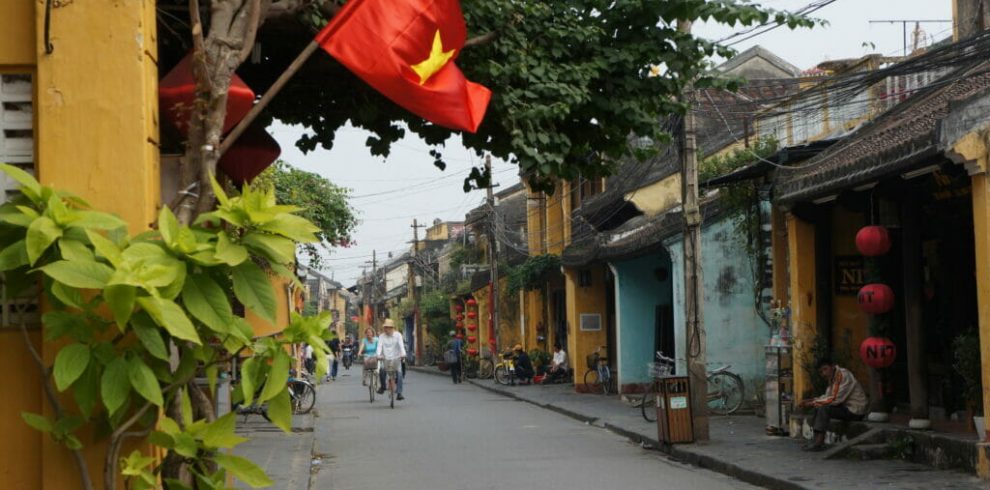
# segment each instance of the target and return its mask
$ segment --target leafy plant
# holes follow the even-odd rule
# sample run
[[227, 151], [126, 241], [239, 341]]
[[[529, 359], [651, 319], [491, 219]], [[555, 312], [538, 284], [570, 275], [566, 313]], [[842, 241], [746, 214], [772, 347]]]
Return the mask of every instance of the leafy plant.
[[559, 256], [550, 254], [541, 254], [543, 255], [530, 256], [521, 264], [512, 268], [509, 272], [507, 278], [507, 285], [506, 292], [511, 295], [515, 295], [521, 290], [531, 290], [540, 288], [546, 279], [548, 274], [552, 272], [560, 269], [560, 260]]
[[982, 369], [979, 336], [975, 330], [960, 334], [954, 338], [952, 343], [954, 355], [953, 369], [963, 378], [965, 385], [964, 394], [969, 408], [977, 415], [983, 414], [983, 398]]
[[[93, 430], [107, 441], [104, 463], [105, 489], [115, 489], [119, 473], [131, 489], [153, 488], [164, 465], [173, 464], [184, 467], [191, 480], [164, 479], [169, 488], [225, 488], [228, 472], [252, 487], [272, 484], [262, 470], [248, 460], [221, 452], [245, 441], [234, 433], [233, 413], [215, 419], [211, 401], [194, 380], [204, 375], [213, 391], [220, 368], [241, 354], [247, 357], [241, 365], [241, 390], [234, 397], [268, 404], [271, 421], [287, 432], [291, 427], [291, 408], [286, 383], [291, 360], [284, 345], [305, 342], [314, 346], [321, 366], [326, 355], [321, 337], [331, 319], [329, 313], [308, 319], [295, 315], [280, 336], [254, 339], [249, 323], [233, 313], [230, 291], [239, 303], [268, 321], [276, 322], [276, 297], [269, 274], [291, 279], [296, 242], [314, 243], [317, 227], [295, 214], [297, 208], [276, 204], [274, 193], [247, 186], [241, 196], [228, 196], [213, 179], [212, 184], [220, 205], [190, 226], [181, 225], [168, 208], [161, 209], [156, 230], [128, 236], [124, 222], [113, 215], [92, 210], [81, 198], [40, 185], [32, 176], [15, 167], [0, 163], [0, 168], [21, 185], [19, 196], [0, 206], [0, 268], [9, 297], [38, 296], [37, 284], [48, 307], [43, 317], [45, 340], [62, 346], [49, 366], [30, 343], [24, 320], [19, 324], [27, 346], [44, 377], [44, 391], [55, 416], [23, 412], [24, 421], [72, 451], [85, 489], [93, 485], [80, 449], [93, 442], [81, 436]], [[118, 453], [127, 438], [144, 438], [168, 454], [163, 462], [135, 451], [122, 459]], [[64, 405], [56, 390], [73, 403]]]
[[536, 372], [541, 372], [541, 370], [549, 366], [551, 358], [550, 354], [545, 351], [537, 349], [532, 349], [528, 354], [530, 358]]

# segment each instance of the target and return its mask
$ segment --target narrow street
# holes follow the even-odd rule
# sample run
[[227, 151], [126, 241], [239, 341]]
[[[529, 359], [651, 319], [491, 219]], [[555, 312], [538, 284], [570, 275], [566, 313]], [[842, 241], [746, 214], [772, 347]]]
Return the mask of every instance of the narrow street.
[[485, 391], [470, 384], [453, 385], [448, 378], [410, 371], [406, 380], [406, 401], [398, 402], [394, 411], [379, 399], [369, 405], [367, 390], [361, 384], [360, 371], [352, 368], [319, 392], [315, 432], [317, 452], [324, 458], [310, 488], [324, 490], [375, 489], [471, 489], [538, 488], [542, 490], [611, 488], [700, 489], [735, 489], [752, 487], [718, 474], [674, 463], [657, 453], [642, 449], [620, 436], [538, 407]]

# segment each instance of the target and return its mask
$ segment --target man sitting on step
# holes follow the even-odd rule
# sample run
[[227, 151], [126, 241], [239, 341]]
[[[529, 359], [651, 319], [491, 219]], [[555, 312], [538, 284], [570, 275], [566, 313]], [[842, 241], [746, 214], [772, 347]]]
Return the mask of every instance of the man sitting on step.
[[867, 397], [863, 389], [850, 371], [837, 365], [831, 361], [822, 359], [818, 362], [816, 366], [820, 375], [829, 381], [829, 385], [824, 395], [817, 398], [802, 400], [798, 406], [802, 408], [815, 408], [815, 413], [812, 426], [814, 431], [814, 440], [802, 449], [809, 451], [820, 451], [825, 449], [825, 437], [831, 419], [842, 420], [861, 420], [867, 411]]

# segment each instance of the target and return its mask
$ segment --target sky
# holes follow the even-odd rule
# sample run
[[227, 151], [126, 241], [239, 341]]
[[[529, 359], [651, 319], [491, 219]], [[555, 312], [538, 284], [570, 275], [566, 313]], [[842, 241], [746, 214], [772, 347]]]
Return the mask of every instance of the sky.
[[[324, 272], [347, 286], [353, 285], [364, 268], [369, 268], [374, 250], [379, 261], [387, 260], [389, 253], [400, 254], [409, 248], [413, 237], [412, 222], [429, 225], [435, 220], [462, 221], [466, 212], [481, 204], [485, 196], [484, 191], [462, 192], [463, 179], [473, 166], [481, 166], [484, 160], [463, 147], [456, 136], [447, 142], [443, 152], [448, 165], [444, 172], [433, 166], [428, 146], [412, 135], [394, 145], [389, 158], [373, 157], [364, 143], [368, 133], [351, 127], [341, 128], [331, 151], [320, 149], [304, 154], [293, 144], [306, 129], [277, 123], [268, 129], [281, 144], [283, 160], [301, 169], [318, 173], [338, 185], [351, 189], [351, 204], [356, 210], [360, 223], [353, 234], [353, 246], [331, 250]], [[781, 27], [731, 46], [739, 52], [759, 44], [804, 71], [823, 61], [857, 57], [870, 53], [900, 55], [904, 44], [901, 23], [869, 23], [870, 19], [951, 20], [951, 0], [837, 0], [810, 15], [829, 21], [827, 26], [794, 31]], [[519, 181], [516, 166], [493, 159], [494, 183], [504, 189]], [[696, 34], [709, 39], [718, 40], [745, 28], [698, 23], [693, 27]], [[766, 0], [757, 2], [773, 9], [795, 11], [817, 0]], [[951, 35], [951, 23], [921, 23], [928, 39], [939, 39]]]

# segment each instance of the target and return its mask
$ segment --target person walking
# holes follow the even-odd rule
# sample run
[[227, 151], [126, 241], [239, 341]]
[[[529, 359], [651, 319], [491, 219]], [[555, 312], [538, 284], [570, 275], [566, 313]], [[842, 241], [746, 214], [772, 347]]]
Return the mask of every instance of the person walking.
[[401, 367], [401, 362], [406, 356], [406, 352], [404, 340], [402, 334], [396, 331], [392, 319], [386, 319], [383, 324], [384, 333], [379, 338], [376, 355], [380, 359], [384, 360], [384, 369], [381, 370], [380, 375], [381, 386], [378, 391], [379, 395], [385, 393], [386, 379], [386, 373], [392, 371], [396, 373], [397, 381], [397, 400], [403, 400], [403, 377]]
[[340, 348], [341, 342], [334, 332], [331, 340], [326, 342], [331, 354], [331, 363], [328, 377], [333, 380], [336, 380], [338, 369], [339, 358], [341, 349]]
[[462, 352], [464, 345], [463, 339], [459, 338], [454, 330], [450, 330], [451, 339], [448, 343], [448, 349], [447, 354], [450, 354], [450, 358], [445, 360], [449, 365], [454, 385], [462, 382]]

